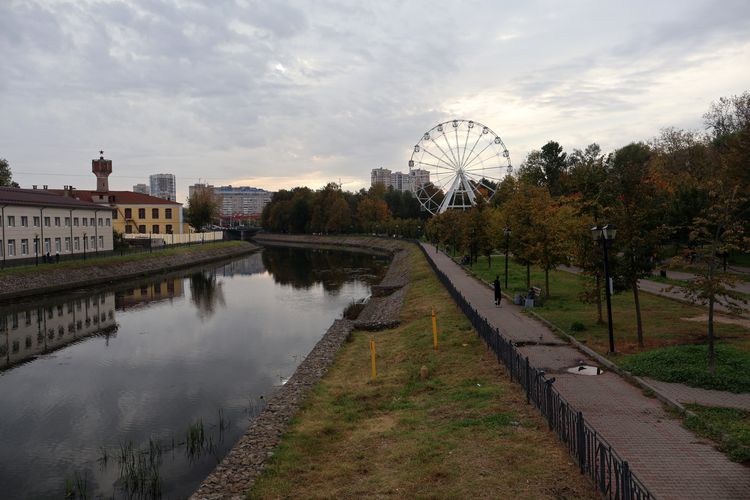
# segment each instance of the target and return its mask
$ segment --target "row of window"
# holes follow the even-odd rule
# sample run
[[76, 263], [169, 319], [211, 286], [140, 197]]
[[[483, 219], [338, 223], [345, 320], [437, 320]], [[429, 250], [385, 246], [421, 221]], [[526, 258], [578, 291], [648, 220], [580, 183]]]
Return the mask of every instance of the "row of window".
[[[86, 317], [85, 320], [79, 320], [68, 323], [67, 331], [72, 334], [83, 329], [84, 325], [88, 328], [92, 323], [96, 325], [100, 323], [104, 323], [108, 317], [111, 321], [114, 315], [110, 310], [107, 314], [103, 313], [90, 317]], [[56, 329], [51, 327], [48, 331], [48, 339], [52, 340], [54, 337], [56, 331], [59, 339], [65, 334], [65, 326], [59, 325]], [[13, 340], [11, 345], [12, 353], [15, 354], [19, 352], [20, 348], [20, 340]], [[0, 347], [0, 356], [7, 356], [8, 352], [8, 346], [3, 343]], [[29, 334], [25, 339], [25, 347], [28, 349], [32, 348], [32, 338]], [[37, 343], [42, 344], [44, 340], [44, 336], [43, 332], [39, 332], [37, 336]]]
[[[151, 233], [156, 234], [160, 234], [160, 227], [157, 223], [151, 226]], [[147, 233], [147, 225], [137, 225], [138, 233], [143, 234]], [[125, 224], [125, 234], [133, 234], [133, 225], [129, 224]], [[173, 234], [173, 227], [170, 223], [165, 226], [165, 234]]]
[[[84, 227], [91, 226], [96, 226], [98, 221], [98, 226], [111, 226], [111, 222], [110, 218], [105, 218], [99, 217], [97, 222], [95, 217], [87, 218], [72, 217], [72, 222], [74, 227], [78, 227], [80, 225]], [[51, 227], [53, 220], [56, 227], [60, 227], [63, 221], [65, 227], [70, 227], [71, 223], [71, 217], [65, 217], [63, 218], [58, 216], [54, 217], [44, 216], [44, 227]], [[7, 227], [16, 227], [16, 216], [12, 215], [7, 215]], [[20, 222], [20, 227], [29, 227], [29, 216], [19, 216]], [[40, 227], [41, 216], [32, 216], [32, 227]], [[0, 227], [2, 224], [2, 220], [0, 217]]]
[[[45, 254], [54, 252], [61, 254], [63, 239], [58, 237], [53, 240], [50, 238], [44, 238], [43, 243], [44, 247], [41, 253], [38, 247], [39, 239], [20, 239], [20, 256], [26, 256], [30, 255], [29, 241], [33, 242], [33, 254], [36, 255], [40, 253]], [[73, 251], [77, 252], [81, 250], [81, 244], [82, 242], [85, 250], [93, 250], [104, 249], [104, 236], [98, 236], [98, 242], [96, 236], [92, 236], [87, 240], [86, 238], [74, 237], [72, 241], [73, 245]], [[12, 257], [17, 255], [17, 239], [7, 239], [7, 256]], [[71, 253], [71, 237], [64, 237], [64, 252]], [[5, 248], [0, 239], [0, 257], [3, 257], [3, 252]], [[54, 251], [52, 246], [54, 241]]]
[[[11, 329], [16, 330], [19, 326], [19, 313], [15, 312], [9, 315], [10, 320], [8, 321], [5, 316], [0, 316], [0, 331], [4, 331], [9, 323]], [[53, 319], [54, 315], [54, 308], [50, 305], [49, 307], [36, 309], [36, 316], [39, 322], [44, 318], [46, 309], [46, 315], [48, 319]], [[99, 296], [85, 297], [85, 308], [89, 307], [98, 303], [105, 304], [105, 294], [100, 294]], [[75, 311], [82, 311], [82, 303], [81, 299], [76, 299], [75, 303], [72, 301], [67, 303], [67, 313], [71, 314]], [[33, 310], [27, 310], [21, 314], [25, 315], [25, 322], [27, 326], [32, 324], [32, 318]], [[64, 307], [63, 303], [56, 306], [58, 318], [64, 315]]]
[[[132, 219], [133, 208], [124, 208], [124, 215], [126, 219]], [[159, 219], [159, 208], [151, 208], [151, 218], [155, 219]], [[164, 219], [172, 219], [172, 209], [167, 207], [164, 211]], [[138, 208], [138, 218], [146, 218], [146, 208]], [[113, 218], [117, 219], [117, 211], [116, 208], [113, 212]]]

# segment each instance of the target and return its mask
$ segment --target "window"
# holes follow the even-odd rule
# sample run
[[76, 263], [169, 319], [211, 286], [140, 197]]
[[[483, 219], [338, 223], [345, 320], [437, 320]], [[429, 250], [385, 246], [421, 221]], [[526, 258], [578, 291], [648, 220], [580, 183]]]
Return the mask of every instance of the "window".
[[92, 227], [96, 226], [96, 220], [93, 216], [91, 219], [90, 217], [90, 224]]
[[152, 208], [152, 218], [156, 219], [159, 218], [159, 209], [157, 208]]
[[54, 223], [56, 227], [59, 227], [61, 224], [61, 218], [59, 217], [55, 217], [54, 219]]
[[39, 239], [37, 235], [34, 240], [34, 250], [35, 254], [38, 254], [39, 252]]
[[117, 219], [118, 217], [118, 211], [117, 209], [113, 209], [112, 212], [112, 219]]
[[7, 216], [7, 226], [10, 227], [15, 227], [15, 216]]
[[99, 242], [98, 240], [99, 249], [103, 249], [104, 247], [104, 240], [103, 236], [99, 236], [98, 238]]
[[8, 248], [7, 252], [9, 257], [11, 256], [15, 256], [16, 251], [15, 244], [15, 240], [11, 239], [12, 240], [8, 240], [7, 247]]
[[71, 241], [70, 237], [66, 237], [65, 240], [65, 252], [68, 252], [68, 254], [71, 250]]
[[130, 208], [125, 208], [125, 218], [130, 219], [128, 218], [132, 218], [132, 209]]
[[172, 234], [173, 231], [172, 226], [171, 224], [167, 224], [165, 227], [167, 235], [168, 234]]
[[44, 241], [44, 252], [46, 253], [50, 253], [51, 249], [51, 239], [49, 238], [45, 238]]
[[105, 224], [108, 228], [111, 224], [111, 222], [110, 218], [106, 218], [105, 220]]
[[[3, 252], [4, 248], [2, 240], [0, 240], [0, 257], [4, 256], [3, 255]], [[3, 318], [1, 317], [0, 317], [1, 320]]]
[[154, 224], [153, 226], [152, 224], [152, 233], [157, 234], [159, 234], [159, 226], [158, 224]]
[[125, 233], [128, 234], [132, 234], [132, 225], [128, 224], [126, 224], [125, 227]]
[[85, 227], [88, 225], [88, 219], [84, 217], [82, 219], [82, 226]]
[[40, 225], [40, 217], [38, 216], [34, 216], [33, 219], [33, 226], [35, 227], [39, 227]]
[[139, 208], [138, 211], [138, 217], [141, 218], [145, 218], [146, 216], [146, 209], [144, 208]]
[[170, 208], [166, 208], [165, 211], [165, 218], [167, 219], [171, 219], [172, 217], [172, 209]]
[[79, 251], [80, 249], [80, 239], [79, 237], [75, 237], [74, 240], [74, 249], [75, 251]]
[[29, 251], [29, 248], [28, 239], [22, 239], [21, 242], [21, 254], [24, 255], [28, 255]]
[[24, 227], [28, 227], [28, 217], [26, 216], [21, 216], [20, 221], [21, 219], [21, 226]]
[[144, 234], [146, 233], [146, 226], [144, 225], [139, 225], [138, 228], [139, 233]]
[[48, 215], [47, 217], [44, 217], [44, 223], [45, 227], [50, 227], [51, 225], [51, 219]]
[[98, 218], [98, 226], [103, 226], [103, 218]]
[[73, 220], [73, 225], [74, 227], [78, 227], [79, 225], [79, 219], [78, 217], [74, 217]]
[[65, 217], [64, 222], [65, 227], [70, 227], [71, 223], [71, 218], [69, 217]]
[[95, 236], [91, 236], [90, 239], [90, 245], [92, 249], [96, 249], [96, 241]]
[[57, 237], [59, 238], [55, 238], [55, 249], [56, 253], [60, 253], [61, 249], [61, 238]]

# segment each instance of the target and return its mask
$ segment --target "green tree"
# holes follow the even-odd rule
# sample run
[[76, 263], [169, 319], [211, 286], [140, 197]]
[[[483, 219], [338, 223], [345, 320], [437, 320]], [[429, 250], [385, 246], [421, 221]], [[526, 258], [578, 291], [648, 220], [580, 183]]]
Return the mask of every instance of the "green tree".
[[567, 172], [568, 163], [566, 159], [567, 155], [563, 152], [563, 148], [556, 141], [550, 141], [539, 151], [535, 150], [529, 154], [519, 170], [519, 176], [522, 181], [532, 185], [541, 186], [546, 187], [552, 196], [559, 196], [563, 191], [563, 184], [565, 176]]
[[187, 215], [190, 224], [198, 231], [203, 231], [204, 227], [215, 221], [219, 218], [219, 199], [209, 187], [202, 189], [196, 189], [188, 199]]
[[636, 317], [638, 345], [643, 348], [643, 324], [639, 297], [638, 280], [650, 276], [655, 264], [654, 256], [659, 239], [659, 229], [663, 213], [662, 192], [652, 178], [649, 166], [651, 151], [649, 147], [642, 143], [633, 143], [616, 151], [612, 157], [608, 180], [608, 187], [613, 195], [614, 202], [609, 211], [610, 222], [616, 223], [617, 229], [616, 247], [621, 253], [618, 270], [633, 293]]
[[10, 166], [8, 161], [4, 158], [0, 158], [0, 186], [5, 187], [13, 187], [17, 188], [19, 187], [18, 183], [14, 182], [12, 179], [12, 174]]

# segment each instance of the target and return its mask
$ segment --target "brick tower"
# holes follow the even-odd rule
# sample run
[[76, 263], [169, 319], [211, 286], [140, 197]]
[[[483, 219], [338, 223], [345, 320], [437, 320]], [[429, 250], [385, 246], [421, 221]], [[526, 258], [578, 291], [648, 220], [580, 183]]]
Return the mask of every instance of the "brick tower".
[[105, 194], [109, 191], [108, 186], [108, 177], [112, 171], [112, 161], [103, 158], [103, 151], [100, 151], [100, 158], [92, 160], [92, 172], [97, 176], [97, 185], [96, 192]]

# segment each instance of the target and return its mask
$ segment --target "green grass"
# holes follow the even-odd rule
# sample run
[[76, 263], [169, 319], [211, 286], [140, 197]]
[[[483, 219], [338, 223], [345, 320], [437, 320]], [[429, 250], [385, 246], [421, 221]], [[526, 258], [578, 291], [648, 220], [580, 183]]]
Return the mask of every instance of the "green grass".
[[127, 253], [123, 255], [114, 255], [103, 257], [90, 257], [86, 259], [66, 260], [59, 263], [51, 264], [41, 264], [38, 266], [32, 264], [28, 265], [13, 267], [9, 267], [0, 271], [0, 276], [24, 275], [33, 273], [38, 274], [63, 269], [79, 269], [92, 266], [117, 264], [119, 263], [144, 260], [156, 257], [175, 255], [179, 254], [197, 252], [210, 248], [220, 248], [236, 246], [247, 245], [247, 242], [237, 241], [222, 241], [171, 248], [152, 252]]
[[750, 357], [745, 353], [730, 345], [719, 343], [716, 347], [716, 370], [714, 375], [708, 374], [707, 349], [706, 345], [686, 345], [663, 348], [628, 356], [620, 360], [620, 366], [636, 375], [649, 377], [668, 382], [675, 382], [701, 388], [728, 391], [737, 393], [750, 392]]
[[720, 450], [726, 453], [732, 461], [750, 464], [750, 412], [737, 409], [726, 408], [706, 407], [698, 405], [687, 405], [688, 409], [694, 412], [696, 416], [688, 416], [685, 420], [685, 426], [697, 434], [711, 439], [717, 443]]
[[[616, 348], [619, 353], [627, 354], [674, 345], [704, 343], [706, 338], [706, 321], [683, 321], [706, 314], [704, 308], [644, 292], [639, 293], [644, 329], [644, 349], [638, 348], [635, 312], [633, 294], [629, 290], [613, 295], [612, 300], [613, 323]], [[601, 354], [606, 355], [608, 350], [606, 318], [606, 306], [602, 303], [602, 310], [605, 322], [599, 324], [595, 304], [581, 302], [580, 295], [585, 283], [592, 278], [554, 269], [550, 274], [551, 296], [545, 300], [543, 307], [535, 308], [535, 312]], [[750, 329], [740, 325], [717, 323], [715, 327], [716, 337], [734, 345], [750, 357]], [[504, 284], [504, 256], [493, 256], [492, 268], [488, 268], [486, 258], [480, 258], [479, 262], [468, 269], [484, 281], [491, 282], [497, 274]], [[509, 266], [509, 287], [505, 291], [512, 296], [515, 291], [525, 290], [525, 268], [510, 259]], [[532, 266], [531, 285], [544, 288], [544, 272]], [[571, 332], [569, 326], [575, 323], [584, 328], [577, 332]], [[617, 361], [620, 355], [614, 355], [612, 360]]]
[[[410, 246], [410, 282], [398, 327], [373, 333], [356, 331], [338, 353], [335, 362], [304, 403], [267, 466], [250, 491], [250, 498], [475, 498], [490, 495], [496, 498], [597, 498], [592, 485], [586, 481], [533, 406], [526, 404], [524, 394], [505, 374], [432, 272], [420, 251]], [[378, 372], [377, 381], [370, 380], [369, 338], [376, 340]], [[435, 306], [439, 324], [439, 351], [433, 351], [430, 310]], [[430, 370], [426, 381], [419, 376], [422, 365]]]

